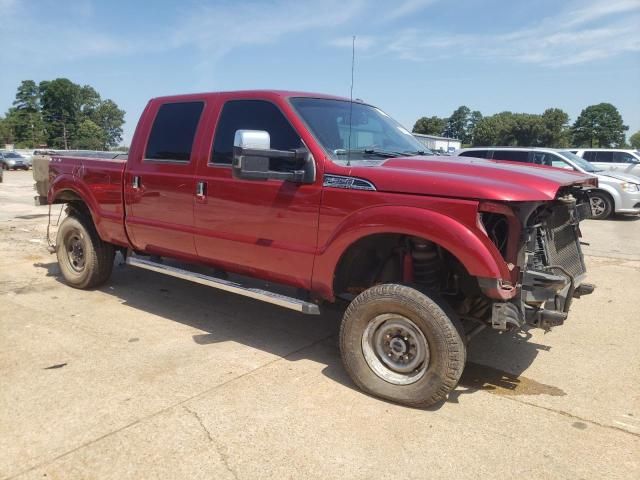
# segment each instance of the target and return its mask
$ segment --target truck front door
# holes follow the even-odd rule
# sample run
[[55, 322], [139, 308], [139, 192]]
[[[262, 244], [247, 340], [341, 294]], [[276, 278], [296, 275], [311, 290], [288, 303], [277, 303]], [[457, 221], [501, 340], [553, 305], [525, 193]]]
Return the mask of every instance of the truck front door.
[[[252, 181], [233, 178], [231, 167], [235, 132], [240, 129], [261, 130], [269, 132], [273, 149], [290, 150], [303, 146], [301, 138], [278, 107], [269, 100], [230, 100], [221, 105], [209, 160], [199, 166], [196, 179], [203, 194], [197, 197], [195, 207], [196, 249], [202, 260], [236, 272], [304, 288], [310, 288], [313, 262], [316, 247], [321, 188], [321, 177], [313, 184], [298, 184], [280, 180]], [[287, 169], [296, 167], [272, 158], [272, 169]]]
[[149, 106], [143, 118], [153, 118], [152, 125], [142, 125], [136, 144], [140, 147], [130, 153], [125, 178], [126, 228], [134, 247], [145, 252], [182, 258], [197, 259], [193, 234], [194, 222], [195, 168], [197, 162], [191, 153], [197, 151], [193, 146], [205, 101], [188, 101]]

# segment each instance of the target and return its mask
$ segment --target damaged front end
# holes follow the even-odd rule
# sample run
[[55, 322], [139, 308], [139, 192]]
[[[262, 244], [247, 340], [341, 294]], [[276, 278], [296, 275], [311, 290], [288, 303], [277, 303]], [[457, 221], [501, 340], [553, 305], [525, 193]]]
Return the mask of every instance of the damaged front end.
[[[491, 326], [496, 330], [520, 329], [526, 324], [547, 330], [564, 322], [566, 318], [573, 299], [593, 292], [594, 285], [583, 282], [586, 278], [586, 268], [581, 248], [579, 222], [591, 216], [588, 187], [573, 186], [562, 189], [554, 201], [545, 203], [523, 203], [512, 207], [512, 213], [508, 219], [509, 228], [503, 225], [500, 230], [492, 227], [499, 223], [492, 219], [496, 213], [485, 214], [483, 221], [488, 234], [505, 258], [513, 258], [512, 270], [517, 282], [517, 294], [507, 301], [492, 303]], [[520, 230], [520, 235], [507, 235], [509, 231]]]

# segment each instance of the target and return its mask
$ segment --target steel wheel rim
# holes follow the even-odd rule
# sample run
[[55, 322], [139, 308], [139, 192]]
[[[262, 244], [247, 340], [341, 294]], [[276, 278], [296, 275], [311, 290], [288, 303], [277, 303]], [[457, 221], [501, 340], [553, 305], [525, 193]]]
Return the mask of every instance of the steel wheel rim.
[[599, 197], [592, 197], [590, 200], [593, 215], [596, 216], [600, 216], [605, 213], [606, 209], [606, 204], [603, 198]]
[[428, 368], [430, 356], [428, 343], [425, 336], [413, 321], [399, 314], [383, 314], [377, 316], [369, 322], [363, 333], [361, 342], [363, 354], [368, 365], [377, 376], [390, 383], [398, 385], [406, 385], [414, 383], [423, 377]]
[[83, 271], [86, 265], [85, 244], [84, 236], [79, 231], [72, 231], [67, 237], [64, 243], [65, 247], [65, 250], [70, 267], [75, 271], [79, 273]]

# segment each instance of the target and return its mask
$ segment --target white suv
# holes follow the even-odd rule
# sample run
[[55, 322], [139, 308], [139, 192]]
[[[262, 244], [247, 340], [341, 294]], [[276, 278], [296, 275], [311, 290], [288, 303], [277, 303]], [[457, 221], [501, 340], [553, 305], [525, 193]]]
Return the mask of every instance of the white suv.
[[627, 173], [640, 176], [640, 152], [635, 150], [611, 149], [589, 149], [571, 149], [570, 151], [590, 162], [599, 169], [604, 170], [608, 170]]
[[505, 161], [522, 162], [551, 167], [569, 169], [598, 177], [599, 188], [593, 190], [590, 197], [594, 219], [607, 219], [612, 213], [627, 214], [640, 214], [640, 178], [623, 172], [603, 171], [597, 168], [589, 162], [567, 150], [535, 147], [476, 147], [457, 150], [453, 155]]

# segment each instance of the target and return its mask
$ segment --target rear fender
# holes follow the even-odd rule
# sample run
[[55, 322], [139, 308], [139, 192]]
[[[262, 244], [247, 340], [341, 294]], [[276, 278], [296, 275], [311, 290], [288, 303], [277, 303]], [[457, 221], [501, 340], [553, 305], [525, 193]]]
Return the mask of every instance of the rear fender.
[[100, 207], [98, 200], [92, 191], [85, 182], [78, 181], [78, 177], [70, 174], [63, 173], [56, 176], [51, 183], [48, 194], [48, 200], [49, 204], [62, 203], [68, 203], [68, 200], [64, 199], [67, 192], [77, 196], [79, 200], [85, 204], [91, 216], [92, 220], [101, 239], [108, 242], [123, 246], [128, 246], [129, 242], [124, 231], [123, 218], [121, 214], [106, 211]]

